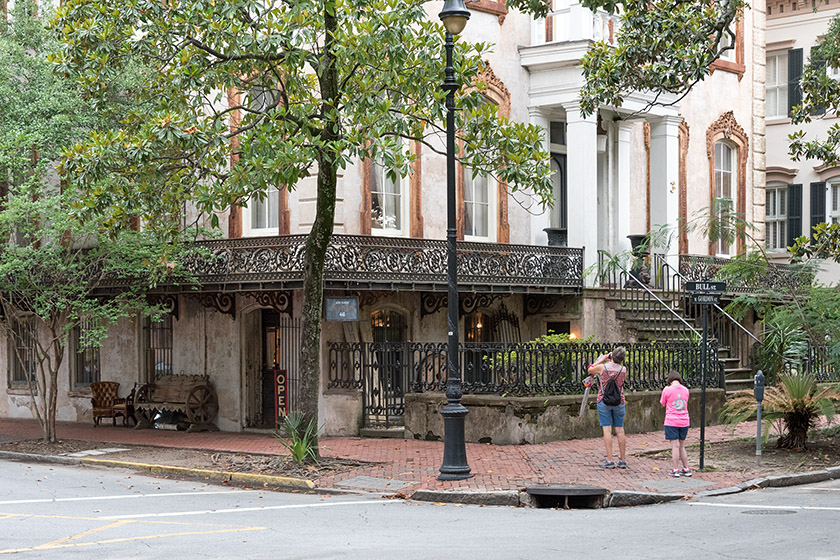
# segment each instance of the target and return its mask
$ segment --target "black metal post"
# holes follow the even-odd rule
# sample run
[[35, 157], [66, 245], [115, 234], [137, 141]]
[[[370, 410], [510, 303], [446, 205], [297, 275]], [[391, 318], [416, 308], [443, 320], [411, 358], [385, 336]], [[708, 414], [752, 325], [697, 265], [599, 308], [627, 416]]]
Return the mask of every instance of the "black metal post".
[[458, 330], [458, 297], [457, 274], [456, 231], [457, 216], [456, 211], [455, 149], [455, 108], [454, 95], [458, 88], [453, 63], [454, 38], [452, 34], [447, 32], [445, 44], [446, 56], [445, 79], [442, 87], [447, 93], [446, 101], [447, 115], [446, 131], [447, 135], [447, 241], [448, 323], [447, 376], [446, 389], [447, 403], [441, 411], [444, 421], [444, 455], [438, 480], [463, 480], [472, 476], [467, 461], [465, 443], [465, 417], [468, 411], [461, 403], [462, 392], [458, 350], [459, 339]]
[[703, 304], [700, 306], [702, 310], [702, 334], [701, 357], [701, 394], [700, 417], [700, 444], [699, 467], [700, 472], [704, 472], [704, 455], [705, 433], [706, 389], [707, 349], [707, 317], [708, 305]]

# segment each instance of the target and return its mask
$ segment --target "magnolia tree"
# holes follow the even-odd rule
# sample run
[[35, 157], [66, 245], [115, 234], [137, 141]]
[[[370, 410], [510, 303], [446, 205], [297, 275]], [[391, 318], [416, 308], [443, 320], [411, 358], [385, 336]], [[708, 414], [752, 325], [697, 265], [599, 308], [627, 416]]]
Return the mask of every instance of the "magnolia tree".
[[[442, 153], [446, 92], [442, 89], [444, 29], [435, 16], [438, 6], [424, 0], [92, 0], [67, 0], [61, 9], [55, 27], [63, 32], [64, 48], [54, 59], [66, 75], [76, 78], [94, 102], [111, 97], [116, 77], [127, 68], [146, 67], [144, 87], [137, 91], [137, 109], [123, 114], [120, 129], [96, 134], [66, 153], [65, 170], [86, 185], [85, 213], [115, 217], [125, 227], [131, 214], [144, 216], [152, 228], [177, 229], [172, 218], [187, 201], [217, 224], [217, 214], [277, 187], [295, 189], [304, 177], [317, 176], [317, 212], [305, 247], [302, 351], [301, 409], [308, 422], [317, 422], [323, 271], [325, 256], [333, 228], [338, 170], [367, 157], [382, 164], [391, 176], [406, 175], [414, 158], [409, 141], [420, 141], [429, 151]], [[481, 99], [483, 58], [491, 46], [457, 39], [455, 46], [456, 75], [466, 87], [456, 92], [458, 138], [464, 147], [460, 160], [478, 172], [494, 175], [512, 191], [529, 190], [543, 205], [550, 204], [551, 186], [548, 154], [543, 151], [543, 131], [534, 126], [506, 120]], [[604, 52], [587, 64], [588, 75], [597, 82], [588, 100], [590, 110], [621, 86], [657, 89], [690, 83], [713, 60], [720, 35], [705, 18], [723, 12], [731, 23], [735, 11], [715, 11], [710, 1], [654, 3], [657, 14], [673, 24], [661, 27], [661, 44], [645, 38], [641, 48], [656, 46], [650, 72], [633, 66], [646, 57], [624, 50], [618, 65]], [[651, 3], [594, 0], [588, 4], [634, 15], [624, 29], [647, 25], [644, 12]], [[543, 17], [549, 6], [542, 0], [508, 0], [508, 7]], [[615, 74], [629, 68], [640, 78], [622, 82]], [[684, 43], [685, 38], [697, 41], [699, 47], [663, 48]], [[686, 22], [693, 26], [690, 34], [679, 28]]]
[[[54, 442], [59, 370], [68, 358], [67, 334], [81, 325], [85, 326], [80, 346], [97, 347], [109, 327], [121, 317], [149, 309], [141, 295], [154, 279], [152, 263], [158, 262], [165, 246], [150, 240], [149, 234], [121, 230], [108, 237], [93, 221], [85, 225], [75, 218], [75, 206], [80, 194], [70, 181], [60, 181], [55, 168], [62, 147], [71, 146], [95, 128], [109, 125], [83, 102], [72, 82], [55, 77], [46, 54], [57, 49], [31, 1], [18, 1], [8, 23], [0, 24], [0, 102], [0, 234], [6, 241], [0, 255], [0, 334], [10, 341], [8, 356], [10, 383], [27, 389], [33, 415], [40, 421], [46, 441]], [[104, 286], [120, 286], [118, 295], [105, 297]]]

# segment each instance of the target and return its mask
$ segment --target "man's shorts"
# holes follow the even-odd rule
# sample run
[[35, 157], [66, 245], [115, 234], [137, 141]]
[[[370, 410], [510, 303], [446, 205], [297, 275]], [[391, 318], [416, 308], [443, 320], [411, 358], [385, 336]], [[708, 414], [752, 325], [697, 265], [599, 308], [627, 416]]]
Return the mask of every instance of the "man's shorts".
[[685, 440], [687, 436], [688, 426], [682, 427], [675, 427], [665, 425], [665, 434], [666, 440], [670, 441], [677, 440]]
[[608, 406], [601, 401], [597, 403], [597, 408], [601, 427], [612, 426], [618, 428], [624, 428], [625, 409], [625, 405], [624, 403], [614, 406]]

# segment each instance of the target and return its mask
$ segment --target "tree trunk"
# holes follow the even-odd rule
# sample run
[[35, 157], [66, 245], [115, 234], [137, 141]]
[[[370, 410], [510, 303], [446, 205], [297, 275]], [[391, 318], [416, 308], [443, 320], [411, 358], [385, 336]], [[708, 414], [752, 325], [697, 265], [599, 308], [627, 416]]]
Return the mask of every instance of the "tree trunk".
[[324, 9], [324, 17], [326, 34], [320, 64], [317, 70], [322, 99], [321, 110], [323, 121], [321, 137], [325, 145], [317, 156], [318, 170], [316, 216], [306, 243], [303, 284], [304, 293], [301, 364], [302, 369], [300, 410], [304, 416], [303, 429], [312, 422], [318, 429], [318, 404], [321, 380], [320, 360], [321, 324], [323, 300], [323, 282], [325, 257], [334, 227], [337, 180], [337, 162], [339, 154], [335, 152], [340, 133], [340, 124], [337, 107], [339, 100], [338, 87], [339, 83], [334, 46], [334, 34], [337, 28], [334, 2], [326, 2]]

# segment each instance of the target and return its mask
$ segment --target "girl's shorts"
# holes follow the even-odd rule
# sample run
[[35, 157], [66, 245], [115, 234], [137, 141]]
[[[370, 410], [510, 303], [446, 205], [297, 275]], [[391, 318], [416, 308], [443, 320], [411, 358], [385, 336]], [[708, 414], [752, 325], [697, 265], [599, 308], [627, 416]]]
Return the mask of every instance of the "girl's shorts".
[[665, 434], [666, 440], [670, 441], [675, 440], [685, 440], [687, 436], [688, 426], [682, 427], [675, 427], [665, 425]]

